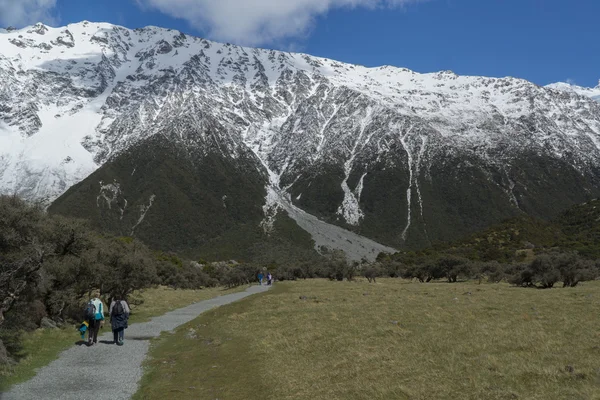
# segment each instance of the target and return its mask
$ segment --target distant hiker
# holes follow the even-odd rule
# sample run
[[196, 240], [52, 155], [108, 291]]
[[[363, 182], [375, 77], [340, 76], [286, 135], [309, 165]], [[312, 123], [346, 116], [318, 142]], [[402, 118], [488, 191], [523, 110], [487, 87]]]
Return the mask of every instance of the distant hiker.
[[124, 331], [128, 326], [128, 321], [130, 313], [130, 309], [126, 301], [121, 299], [119, 296], [115, 296], [111, 303], [109, 312], [110, 316], [112, 331], [113, 331], [114, 343], [120, 346], [122, 346], [124, 342]]
[[262, 285], [263, 279], [264, 276], [262, 272], [260, 272], [259, 271], [258, 276], [259, 285]]
[[271, 273], [269, 272], [267, 276], [267, 284], [268, 286], [272, 285], [272, 280], [273, 278]]
[[100, 294], [99, 291], [96, 291], [93, 298], [87, 303], [84, 313], [84, 319], [89, 325], [87, 329], [88, 333], [88, 345], [91, 346], [97, 343], [97, 339], [99, 330], [104, 320], [105, 310], [105, 306], [99, 298]]

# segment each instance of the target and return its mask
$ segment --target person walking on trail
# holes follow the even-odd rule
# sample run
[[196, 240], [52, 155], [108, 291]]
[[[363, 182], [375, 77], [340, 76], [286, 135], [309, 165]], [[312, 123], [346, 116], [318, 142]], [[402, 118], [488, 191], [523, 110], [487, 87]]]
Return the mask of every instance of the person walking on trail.
[[93, 298], [88, 302], [86, 306], [84, 319], [88, 322], [89, 325], [87, 330], [88, 332], [88, 345], [91, 346], [97, 343], [97, 339], [99, 330], [105, 318], [105, 307], [103, 303], [99, 298], [100, 294], [99, 291], [96, 291]]
[[120, 346], [122, 346], [124, 342], [124, 331], [128, 326], [128, 321], [130, 313], [130, 309], [127, 302], [119, 297], [120, 296], [115, 296], [111, 303], [109, 312], [110, 316], [111, 326], [113, 333], [114, 343]]
[[267, 275], [267, 284], [268, 286], [272, 285], [272, 278], [273, 278], [271, 273], [269, 272]]
[[260, 272], [259, 271], [258, 276], [259, 285], [262, 285], [263, 279], [264, 276], [262, 272]]

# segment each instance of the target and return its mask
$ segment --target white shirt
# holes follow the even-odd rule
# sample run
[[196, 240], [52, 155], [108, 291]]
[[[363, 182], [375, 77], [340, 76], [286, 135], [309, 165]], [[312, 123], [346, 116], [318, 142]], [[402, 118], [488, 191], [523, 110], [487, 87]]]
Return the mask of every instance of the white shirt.
[[91, 300], [91, 303], [94, 304], [94, 305], [96, 309], [96, 314], [101, 313], [102, 315], [102, 319], [104, 319], [105, 315], [106, 312], [105, 307], [101, 300], [99, 298], [95, 298]]

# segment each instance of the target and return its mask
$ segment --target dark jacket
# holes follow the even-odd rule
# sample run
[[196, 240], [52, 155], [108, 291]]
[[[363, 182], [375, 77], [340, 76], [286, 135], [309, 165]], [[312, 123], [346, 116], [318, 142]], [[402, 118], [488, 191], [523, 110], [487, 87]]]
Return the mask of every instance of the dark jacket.
[[128, 322], [130, 311], [129, 307], [126, 301], [122, 300], [121, 299], [121, 303], [123, 307], [124, 311], [121, 315], [113, 315], [114, 307], [116, 303], [115, 301], [112, 302], [110, 308], [110, 312], [111, 324], [112, 330], [116, 330], [121, 328], [125, 329], [128, 328]]

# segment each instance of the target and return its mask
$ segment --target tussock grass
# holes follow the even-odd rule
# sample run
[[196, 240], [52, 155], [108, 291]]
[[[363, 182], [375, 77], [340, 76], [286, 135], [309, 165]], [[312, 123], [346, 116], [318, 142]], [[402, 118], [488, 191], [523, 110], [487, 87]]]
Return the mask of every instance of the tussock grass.
[[600, 399], [600, 320], [597, 315], [600, 302], [600, 282], [591, 282], [576, 288], [544, 290], [516, 288], [504, 284], [448, 283], [418, 284], [400, 280], [384, 279], [370, 285], [365, 281], [339, 283], [320, 280], [278, 284], [273, 291], [211, 311], [179, 329], [175, 335], [165, 335], [154, 344], [138, 399], [312, 399]]
[[[61, 352], [78, 342], [80, 338], [75, 325], [70, 325], [62, 329], [39, 329], [33, 332], [25, 333], [22, 341], [23, 348], [19, 362], [16, 366], [8, 367], [0, 367], [0, 392], [8, 390], [11, 386], [25, 381], [35, 376], [37, 370], [55, 360]], [[142, 303], [136, 306], [132, 306], [131, 323], [143, 322], [172, 310], [186, 306], [194, 303], [245, 289], [245, 287], [229, 290], [221, 288], [212, 288], [200, 290], [176, 290], [164, 287], [158, 287], [141, 291], [134, 294], [130, 300]], [[102, 333], [111, 327], [108, 322], [101, 332]]]

